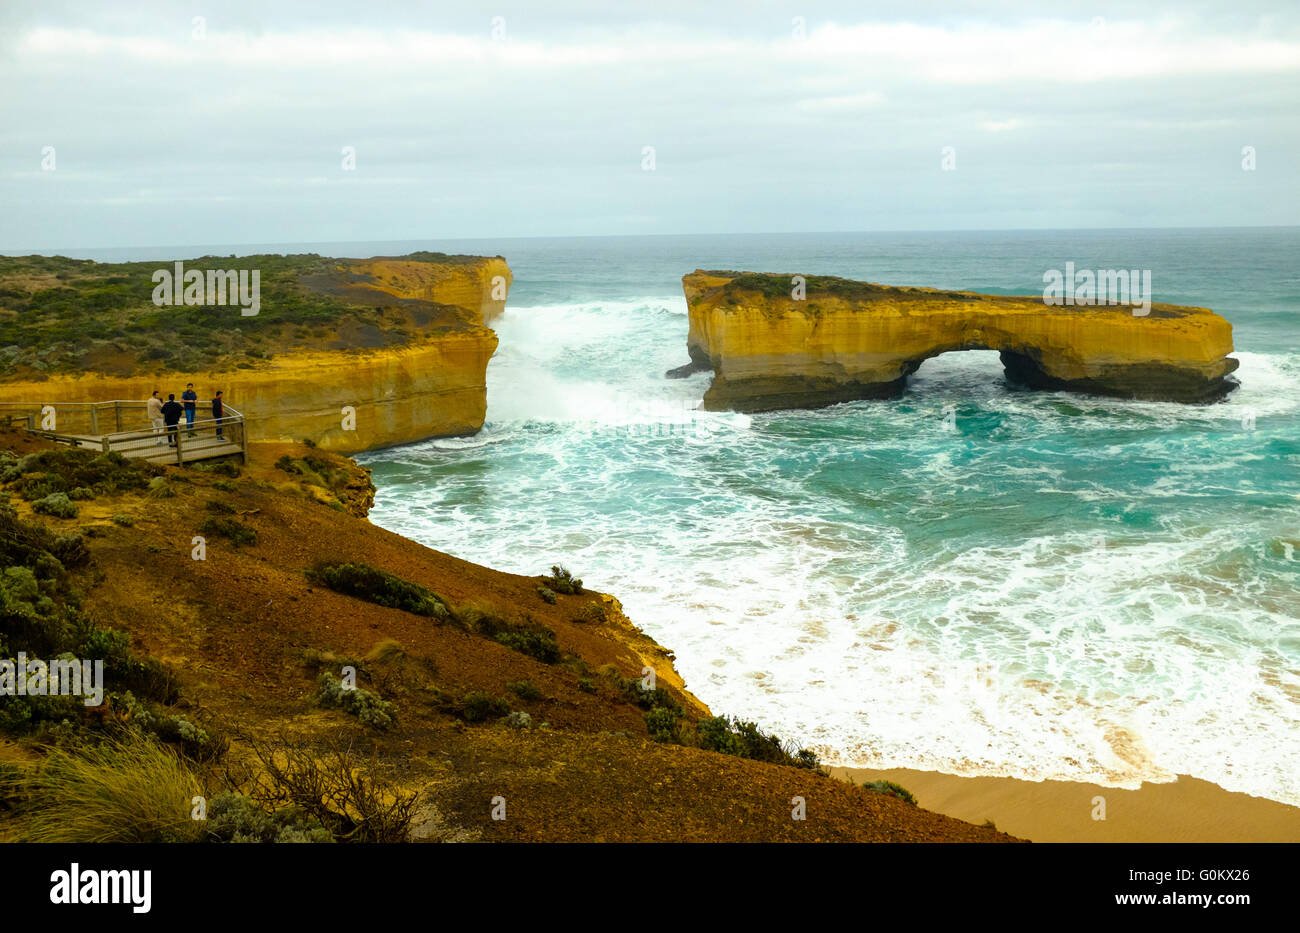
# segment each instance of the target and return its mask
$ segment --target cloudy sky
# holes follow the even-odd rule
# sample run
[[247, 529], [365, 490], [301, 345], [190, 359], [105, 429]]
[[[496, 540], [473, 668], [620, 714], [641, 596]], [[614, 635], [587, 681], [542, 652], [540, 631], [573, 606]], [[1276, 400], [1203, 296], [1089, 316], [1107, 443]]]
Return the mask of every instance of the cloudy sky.
[[[0, 19], [0, 249], [657, 233], [1263, 225], [1300, 223], [1300, 4], [1281, 2], [980, 3], [978, 16], [957, 3], [659, 2], [609, 8], [602, 2], [397, 3], [384, 0], [268, 4], [206, 0], [121, 4], [5, 0]], [[1254, 170], [1242, 169], [1246, 146], [1254, 147]], [[355, 151], [355, 168], [345, 168], [345, 146]]]

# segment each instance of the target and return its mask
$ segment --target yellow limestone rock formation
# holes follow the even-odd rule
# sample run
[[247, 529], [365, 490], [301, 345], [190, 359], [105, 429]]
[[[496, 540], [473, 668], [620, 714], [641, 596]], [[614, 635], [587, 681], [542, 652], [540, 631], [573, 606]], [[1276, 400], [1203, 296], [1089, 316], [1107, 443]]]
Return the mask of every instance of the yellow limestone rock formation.
[[997, 349], [1009, 379], [1033, 387], [1142, 399], [1199, 402], [1216, 400], [1235, 387], [1231, 324], [1209, 309], [1156, 304], [1143, 316], [1127, 306], [1049, 306], [1041, 296], [998, 296], [920, 288], [898, 288], [829, 277], [805, 276], [805, 298], [794, 299], [791, 275], [697, 271], [682, 278], [689, 309], [688, 364], [670, 372], [671, 377], [711, 368], [715, 375], [702, 406], [713, 410], [759, 411], [819, 407], [844, 401], [896, 396], [924, 360], [950, 350]]
[[[374, 332], [353, 324], [330, 330], [319, 346], [285, 350], [250, 368], [225, 367], [207, 371], [117, 374], [93, 372], [51, 374], [45, 378], [0, 382], [0, 401], [49, 404], [147, 398], [153, 389], [179, 397], [187, 382], [195, 383], [202, 417], [215, 390], [222, 390], [227, 404], [247, 416], [249, 440], [311, 440], [322, 448], [349, 453], [440, 437], [472, 434], [482, 427], [486, 412], [486, 368], [499, 340], [487, 323], [502, 312], [512, 276], [504, 259], [495, 256], [450, 263], [423, 261], [415, 254], [409, 257], [335, 260], [331, 271], [301, 278], [305, 289], [361, 306], [396, 306], [405, 316], [411, 339], [401, 345], [373, 346]], [[123, 430], [149, 429], [143, 413]]]

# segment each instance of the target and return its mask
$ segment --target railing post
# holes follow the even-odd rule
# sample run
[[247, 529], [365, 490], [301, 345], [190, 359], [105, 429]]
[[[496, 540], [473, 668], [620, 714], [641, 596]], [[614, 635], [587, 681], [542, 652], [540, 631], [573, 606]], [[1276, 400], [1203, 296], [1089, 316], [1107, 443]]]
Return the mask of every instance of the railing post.
[[176, 457], [178, 465], [183, 465], [183, 433], [178, 422], [175, 438], [176, 436]]
[[93, 401], [90, 405], [90, 432], [93, 436], [99, 434], [98, 421], [98, 414], [97, 405]]
[[102, 437], [102, 448], [104, 453], [109, 453], [111, 450], [111, 446], [109, 436], [106, 435]]
[[121, 433], [123, 430], [122, 422], [121, 401], [115, 400], [113, 404], [114, 405], [115, 423], [115, 428], [116, 432]]
[[247, 436], [246, 423], [245, 419], [241, 416], [239, 420], [239, 426], [242, 456], [242, 461], [246, 466], [248, 462], [248, 440]]

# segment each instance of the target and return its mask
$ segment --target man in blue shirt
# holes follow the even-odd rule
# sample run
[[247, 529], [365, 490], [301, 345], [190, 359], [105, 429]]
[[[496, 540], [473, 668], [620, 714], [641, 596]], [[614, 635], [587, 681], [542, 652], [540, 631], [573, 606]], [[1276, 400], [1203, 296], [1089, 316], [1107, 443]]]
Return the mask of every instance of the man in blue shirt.
[[194, 436], [193, 425], [196, 415], [197, 394], [194, 389], [194, 385], [190, 382], [182, 395], [185, 417], [189, 436]]

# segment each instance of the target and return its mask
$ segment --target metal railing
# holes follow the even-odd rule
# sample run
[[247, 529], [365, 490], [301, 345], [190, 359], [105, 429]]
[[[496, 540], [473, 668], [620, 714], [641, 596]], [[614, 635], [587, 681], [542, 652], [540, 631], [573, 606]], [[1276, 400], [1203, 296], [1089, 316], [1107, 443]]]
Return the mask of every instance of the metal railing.
[[[93, 403], [0, 403], [0, 420], [12, 424], [21, 421], [29, 431], [50, 440], [75, 446], [117, 452], [129, 457], [141, 457], [157, 462], [174, 461], [179, 464], [192, 460], [238, 454], [247, 462], [247, 432], [245, 415], [226, 404], [221, 418], [208, 417], [187, 422], [183, 415], [177, 425], [157, 427], [148, 422], [146, 401], [113, 400]], [[122, 430], [130, 415], [150, 426], [134, 430]], [[112, 425], [113, 430], [103, 434], [102, 428]]]

